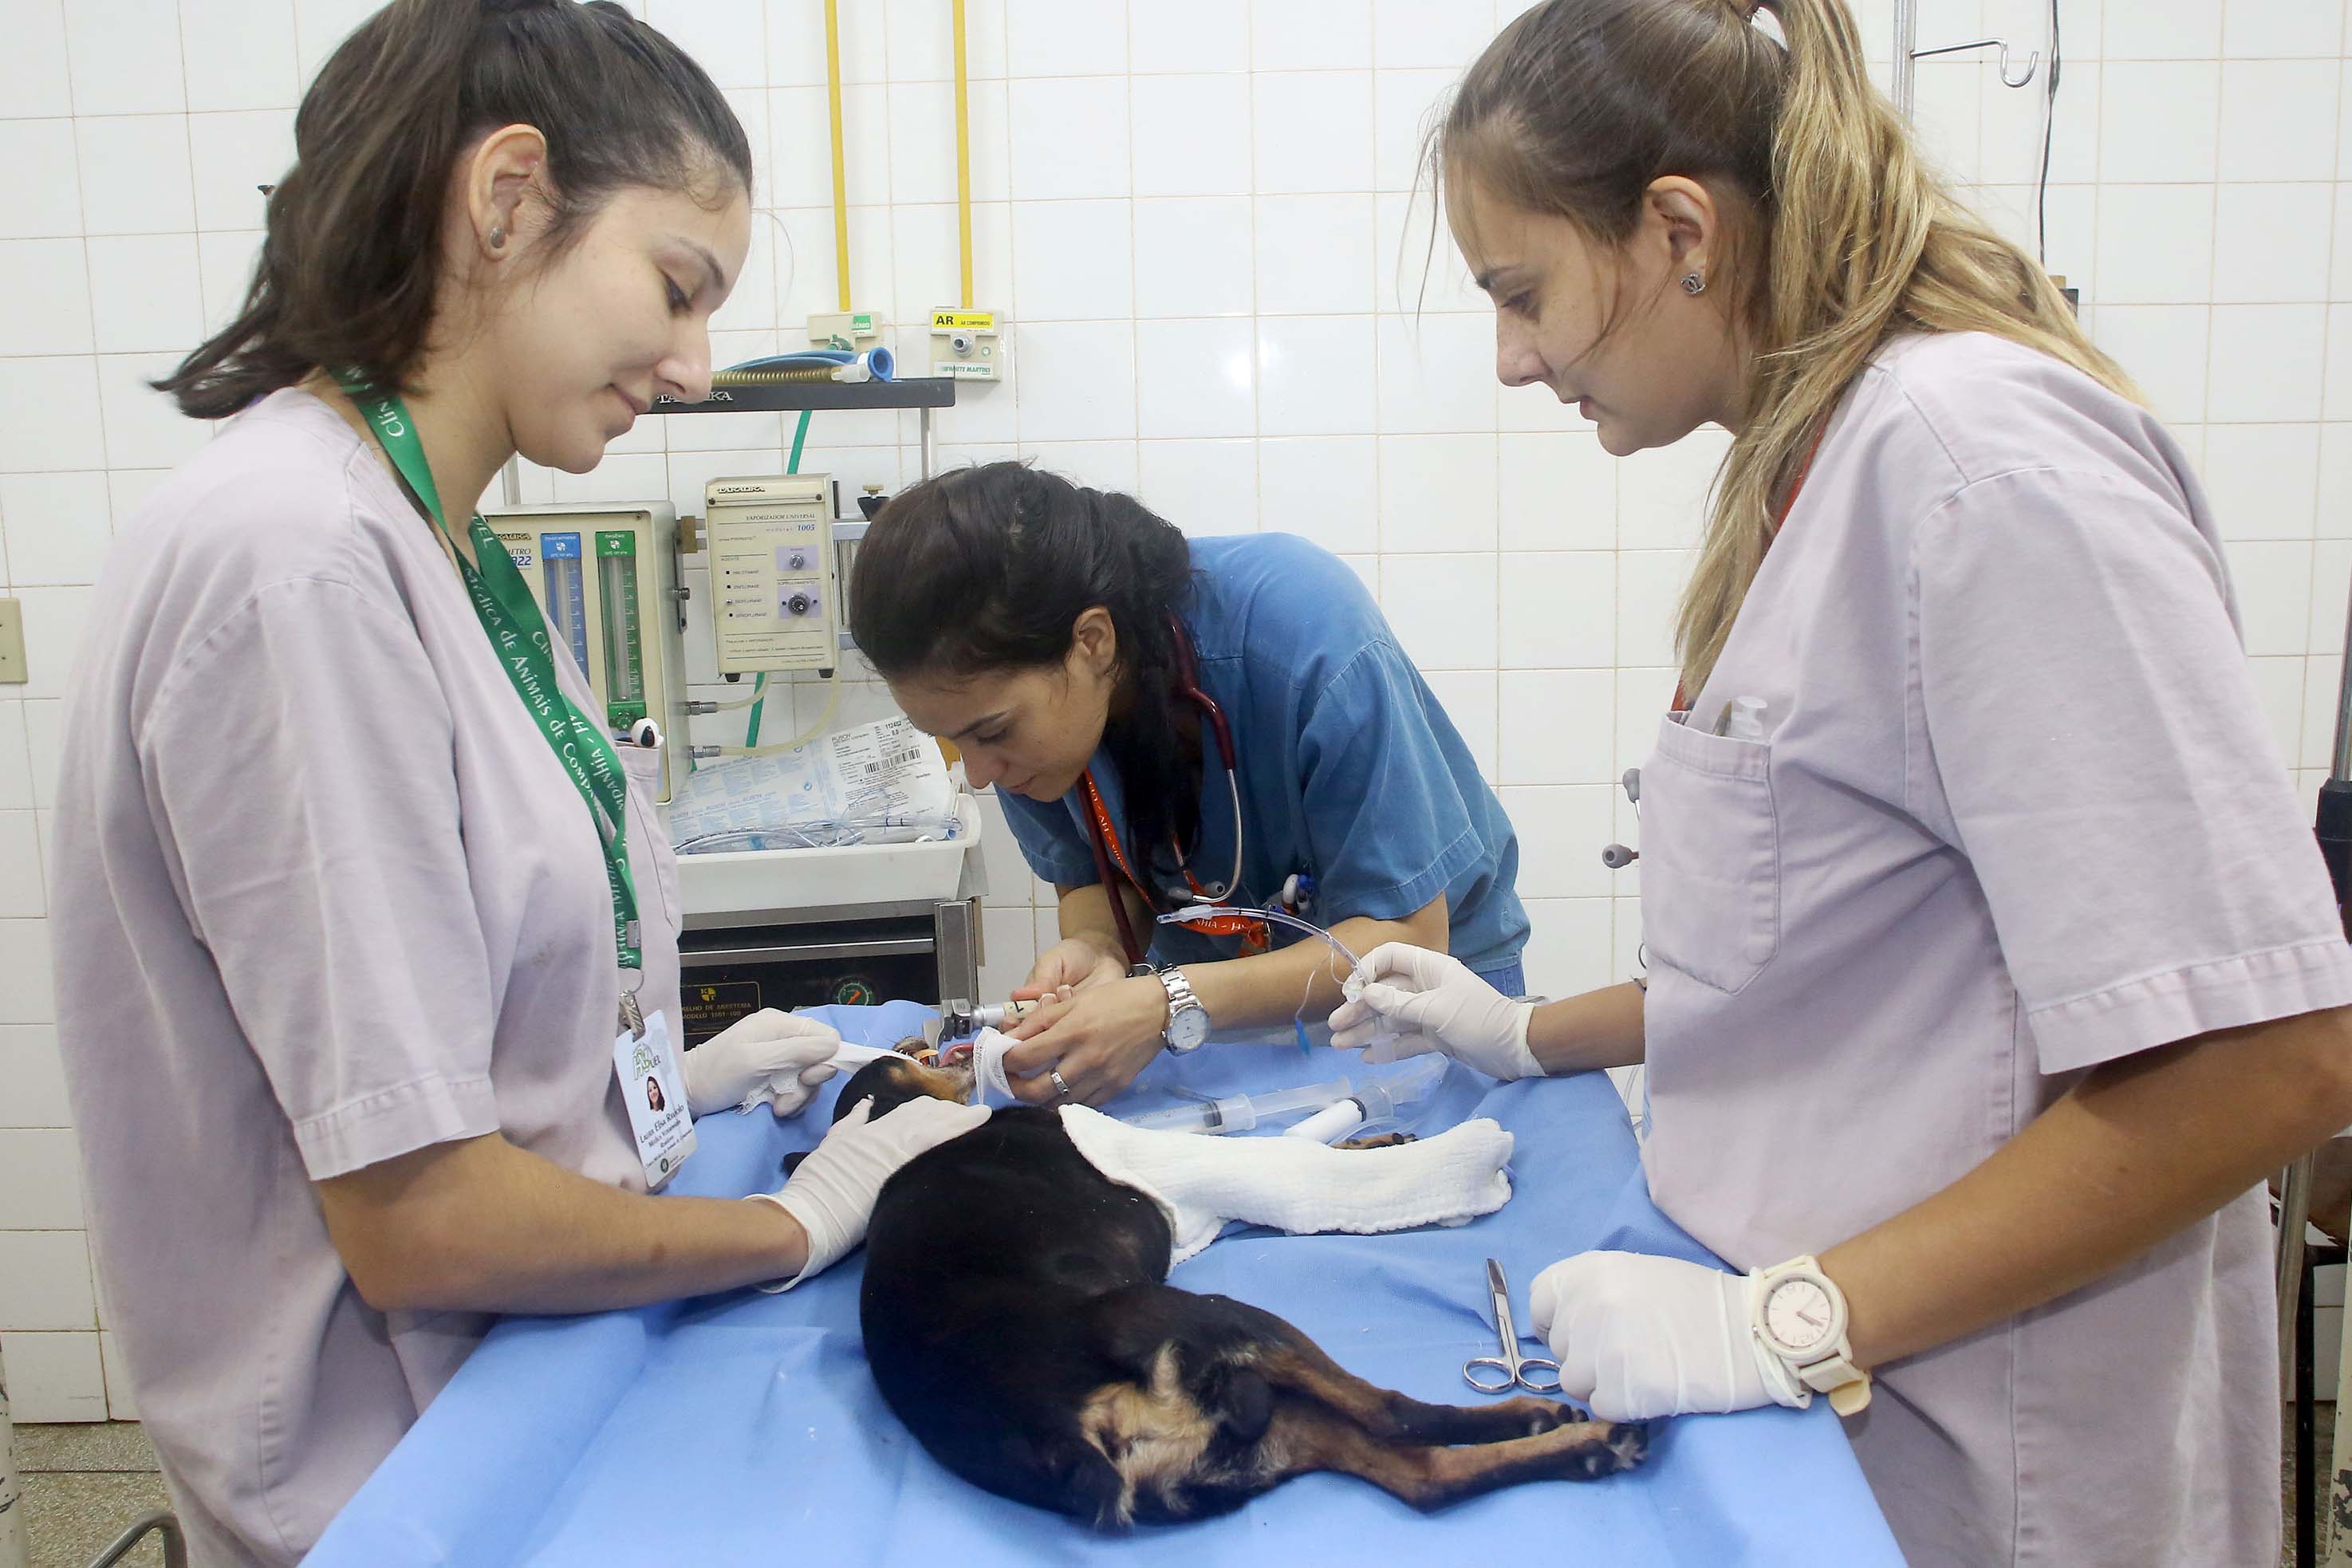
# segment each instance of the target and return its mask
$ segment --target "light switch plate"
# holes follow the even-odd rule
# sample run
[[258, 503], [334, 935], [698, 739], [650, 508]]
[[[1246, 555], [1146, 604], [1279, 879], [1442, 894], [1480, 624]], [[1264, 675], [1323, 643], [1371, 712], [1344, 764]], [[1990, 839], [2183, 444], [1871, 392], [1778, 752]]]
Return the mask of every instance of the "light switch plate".
[[0, 684], [26, 684], [28, 680], [24, 637], [21, 601], [12, 598], [0, 598]]

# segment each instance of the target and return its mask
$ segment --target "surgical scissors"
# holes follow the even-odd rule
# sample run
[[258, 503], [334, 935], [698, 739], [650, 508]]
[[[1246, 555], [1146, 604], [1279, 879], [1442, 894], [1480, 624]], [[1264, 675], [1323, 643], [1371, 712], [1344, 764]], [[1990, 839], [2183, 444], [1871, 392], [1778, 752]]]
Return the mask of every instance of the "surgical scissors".
[[[1521, 1358], [1517, 1347], [1517, 1334], [1506, 1277], [1498, 1260], [1486, 1259], [1487, 1283], [1499, 1340], [1499, 1355], [1491, 1357], [1474, 1357], [1465, 1363], [1462, 1371], [1466, 1383], [1481, 1393], [1497, 1395], [1517, 1387], [1536, 1394], [1557, 1394], [1561, 1386], [1558, 1361], [1545, 1358]], [[1539, 1382], [1528, 1374], [1540, 1370], [1549, 1372], [1549, 1382]], [[1501, 1374], [1497, 1382], [1492, 1373]]]

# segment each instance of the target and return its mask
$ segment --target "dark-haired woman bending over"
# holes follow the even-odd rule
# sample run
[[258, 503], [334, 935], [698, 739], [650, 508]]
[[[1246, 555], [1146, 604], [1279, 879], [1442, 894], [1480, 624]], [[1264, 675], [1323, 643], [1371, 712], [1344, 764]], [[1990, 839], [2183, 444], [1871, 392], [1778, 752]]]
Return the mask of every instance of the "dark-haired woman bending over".
[[1448, 950], [1505, 994], [1517, 994], [1528, 921], [1514, 888], [1518, 853], [1511, 826], [1465, 744], [1358, 578], [1332, 555], [1293, 535], [1264, 534], [1192, 541], [1134, 500], [1005, 461], [947, 474], [904, 491], [877, 516], [862, 551], [849, 606], [855, 636], [915, 723], [957, 745], [975, 785], [997, 784], [1024, 857], [1059, 892], [1061, 941], [1042, 955], [1021, 994], [1047, 1001], [1012, 1032], [1025, 1042], [1006, 1061], [1023, 1098], [1099, 1102], [1125, 1088], [1161, 1048], [1190, 1049], [1213, 1033], [1317, 1016], [1339, 994], [1328, 949], [1277, 924], [1226, 920], [1203, 931], [1154, 921], [1201, 898], [1258, 909], [1285, 897], [1357, 953], [1396, 939]]

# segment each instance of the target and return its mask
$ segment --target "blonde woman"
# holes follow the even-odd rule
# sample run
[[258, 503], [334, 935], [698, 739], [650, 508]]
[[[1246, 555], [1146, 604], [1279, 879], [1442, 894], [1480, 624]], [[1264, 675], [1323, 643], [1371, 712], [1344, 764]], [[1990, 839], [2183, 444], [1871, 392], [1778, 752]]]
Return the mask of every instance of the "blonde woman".
[[2352, 965], [2321, 864], [2256, 706], [2212, 514], [2181, 450], [2082, 332], [2041, 268], [1940, 190], [1867, 73], [1843, 0], [1768, 0], [1779, 37], [1730, 0], [1550, 0], [1517, 19], [1470, 69], [1432, 147], [1453, 236], [1497, 310], [1498, 375], [1574, 403], [1616, 455], [1670, 444], [1706, 422], [1735, 432], [1679, 624], [1683, 691], [1641, 773], [1647, 979], [1538, 1008], [1511, 1005], [1444, 958], [1401, 947], [1367, 957], [1365, 996], [1333, 1017], [1343, 1044], [1384, 1027], [1508, 1078], [1648, 1062], [1648, 1177], [1659, 1205], [1748, 1277], [1612, 1252], [1555, 1262], [1532, 1293], [1570, 1391], [1616, 1419], [1832, 1399], [1907, 1557], [1916, 1564], [2268, 1565], [2278, 1552], [2276, 1344], [2262, 1177], [2352, 1121]]

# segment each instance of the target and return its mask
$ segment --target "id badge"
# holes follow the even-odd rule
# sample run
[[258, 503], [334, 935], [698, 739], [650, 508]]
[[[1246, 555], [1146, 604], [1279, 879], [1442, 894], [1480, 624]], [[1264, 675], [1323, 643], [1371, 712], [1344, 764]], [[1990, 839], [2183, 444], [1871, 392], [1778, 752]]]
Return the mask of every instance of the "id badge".
[[626, 1029], [616, 1037], [614, 1051], [615, 1068], [649, 1192], [663, 1187], [698, 1146], [692, 1115], [683, 1080], [678, 1053], [670, 1041], [665, 1015], [657, 1011], [646, 1017], [643, 1037]]

